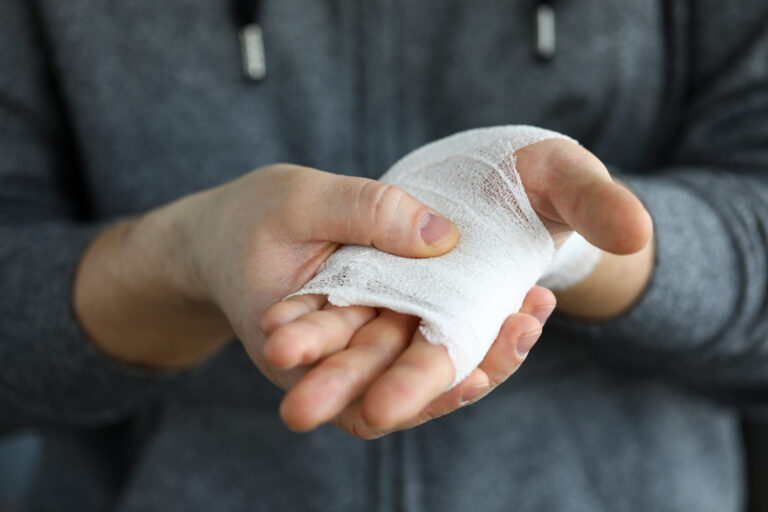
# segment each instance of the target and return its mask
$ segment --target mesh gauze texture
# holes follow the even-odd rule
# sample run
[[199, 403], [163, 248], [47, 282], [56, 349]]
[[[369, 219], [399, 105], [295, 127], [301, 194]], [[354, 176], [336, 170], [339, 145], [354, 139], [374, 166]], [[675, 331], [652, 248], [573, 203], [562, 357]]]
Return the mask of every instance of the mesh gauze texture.
[[403, 157], [380, 180], [400, 187], [456, 224], [462, 234], [457, 246], [446, 255], [434, 258], [416, 259], [393, 256], [371, 247], [345, 246], [336, 251], [298, 294], [326, 294], [331, 303], [338, 306], [361, 305], [383, 307], [422, 318], [420, 329], [429, 342], [446, 346], [455, 367], [455, 385], [468, 375], [483, 359], [507, 316], [518, 311], [526, 294], [547, 269], [555, 251], [551, 237], [530, 205], [515, 166], [514, 151], [541, 140], [566, 137], [558, 133], [530, 126], [500, 126], [462, 132], [423, 146]]
[[553, 290], [560, 290], [565, 289], [585, 279], [594, 269], [601, 259], [602, 251], [585, 240], [580, 234], [573, 232], [556, 252], [544, 275], [540, 278], [537, 284]]

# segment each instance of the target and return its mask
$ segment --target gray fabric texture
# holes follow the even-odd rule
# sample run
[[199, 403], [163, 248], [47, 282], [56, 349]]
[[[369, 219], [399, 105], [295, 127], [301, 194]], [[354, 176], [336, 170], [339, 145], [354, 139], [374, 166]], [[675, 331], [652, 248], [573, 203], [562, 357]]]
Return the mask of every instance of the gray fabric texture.
[[[734, 405], [757, 413], [767, 408], [768, 362], [766, 305], [768, 192], [768, 5], [762, 0], [735, 2], [641, 0], [555, 2], [558, 50], [551, 61], [533, 56], [533, 1], [324, 0], [264, 1], [263, 23], [268, 66], [266, 81], [254, 85], [242, 79], [237, 37], [227, 2], [168, 1], [4, 0], [0, 10], [0, 428], [36, 426], [45, 432], [41, 460], [29, 499], [28, 510], [210, 511], [278, 510], [465, 511], [739, 511], [743, 503], [743, 461]], [[294, 435], [281, 426], [275, 412], [281, 393], [261, 376], [236, 342], [201, 367], [183, 374], [159, 375], [112, 363], [92, 348], [71, 314], [71, 279], [82, 250], [94, 234], [115, 221], [270, 163], [287, 161], [342, 173], [377, 177], [401, 155], [429, 141], [463, 129], [500, 124], [532, 124], [569, 134], [594, 152], [639, 193], [654, 218], [658, 243], [653, 284], [635, 308], [614, 322], [588, 325], [564, 318], [554, 320], [522, 369], [487, 400], [419, 428], [365, 443], [326, 426], [308, 435]]]

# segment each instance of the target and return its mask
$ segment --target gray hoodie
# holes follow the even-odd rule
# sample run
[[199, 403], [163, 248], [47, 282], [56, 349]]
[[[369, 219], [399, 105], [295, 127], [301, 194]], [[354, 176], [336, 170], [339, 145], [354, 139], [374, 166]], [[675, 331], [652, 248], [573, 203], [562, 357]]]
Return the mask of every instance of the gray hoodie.
[[[268, 0], [261, 13], [268, 76], [259, 83], [243, 79], [237, 32], [228, 1], [2, 0], [0, 10], [0, 428], [39, 426], [44, 437], [43, 455], [29, 499], [29, 510], [209, 511], [302, 510], [345, 511], [738, 511], [744, 502], [743, 463], [736, 411], [761, 411], [768, 400], [768, 318], [765, 293], [768, 274], [768, 6], [765, 0], [720, 1], [590, 0], [554, 2], [556, 46], [553, 56], [536, 50], [533, 0]], [[489, 397], [475, 405], [415, 429], [366, 443], [326, 426], [304, 436], [289, 432], [279, 421], [275, 410], [282, 394], [257, 371], [236, 341], [198, 369], [178, 374], [155, 374], [113, 362], [92, 348], [71, 313], [72, 275], [85, 244], [101, 229], [122, 218], [281, 160], [336, 172], [375, 177], [406, 152], [430, 140], [471, 127], [523, 123], [547, 127], [577, 138], [626, 180], [647, 205], [656, 225], [657, 264], [651, 285], [638, 304], [621, 318], [598, 325], [561, 318], [553, 321], [521, 370]]]

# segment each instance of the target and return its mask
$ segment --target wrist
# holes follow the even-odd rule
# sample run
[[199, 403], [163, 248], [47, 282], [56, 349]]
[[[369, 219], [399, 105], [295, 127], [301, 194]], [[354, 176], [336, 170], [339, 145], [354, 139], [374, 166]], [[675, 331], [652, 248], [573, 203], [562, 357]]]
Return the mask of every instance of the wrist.
[[178, 202], [150, 212], [138, 218], [116, 225], [99, 235], [83, 255], [76, 276], [74, 290], [74, 307], [80, 322], [91, 341], [108, 356], [128, 364], [158, 369], [179, 369], [195, 365], [212, 354], [234, 335], [223, 313], [208, 297], [197, 276], [187, 233], [180, 216], [184, 205]]
[[649, 284], [654, 268], [655, 249], [653, 237], [644, 248], [635, 253], [627, 255], [619, 255], [603, 252], [602, 257], [592, 273], [583, 280], [568, 288], [554, 292], [558, 301], [557, 310], [564, 314], [589, 320], [608, 320], [622, 314], [631, 308], [642, 296]]
[[147, 255], [147, 263], [153, 267], [146, 270], [154, 273], [150, 280], [166, 287], [169, 294], [176, 296], [179, 301], [203, 303], [215, 303], [209, 280], [206, 276], [205, 255], [204, 251], [206, 243], [200, 235], [203, 215], [197, 213], [204, 210], [201, 204], [203, 193], [197, 193], [180, 199], [146, 214], [136, 220], [132, 231], [131, 246], [126, 248], [126, 253], [143, 254]]

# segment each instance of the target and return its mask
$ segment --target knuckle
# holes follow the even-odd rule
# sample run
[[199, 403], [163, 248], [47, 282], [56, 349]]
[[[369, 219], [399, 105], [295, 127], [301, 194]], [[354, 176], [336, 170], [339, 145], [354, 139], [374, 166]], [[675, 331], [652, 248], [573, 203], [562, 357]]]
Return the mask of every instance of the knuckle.
[[376, 312], [374, 308], [367, 306], [356, 306], [339, 307], [335, 307], [328, 310], [333, 312], [338, 319], [340, 323], [349, 328], [358, 328], [372, 318], [376, 316]]
[[330, 174], [310, 168], [292, 165], [282, 167], [284, 191], [281, 203], [281, 206], [286, 209], [305, 208], [309, 207], [316, 197], [318, 197], [318, 193], [326, 189], [328, 185]]
[[323, 383], [325, 387], [341, 392], [348, 389], [358, 386], [362, 379], [360, 373], [356, 371], [354, 363], [350, 361], [346, 361], [341, 358], [331, 356], [323, 361], [318, 368], [324, 372], [325, 376]]
[[407, 194], [401, 189], [392, 185], [375, 181], [367, 181], [360, 189], [359, 201], [360, 211], [366, 218], [370, 219], [374, 226], [378, 228], [385, 228], [389, 225], [394, 213]]
[[[403, 357], [397, 361], [397, 367], [401, 375], [409, 377], [427, 375], [432, 376], [436, 373], [432, 360], [418, 359]], [[410, 397], [413, 393], [413, 390], [408, 386], [404, 385], [392, 386], [397, 391], [401, 393], [406, 397]]]
[[416, 425], [420, 425], [427, 422], [445, 415], [455, 410], [455, 407], [451, 408], [447, 408], [443, 405], [434, 404], [430, 404], [415, 417], [413, 421]]
[[355, 346], [355, 349], [360, 351], [370, 358], [379, 362], [389, 364], [394, 361], [396, 357], [400, 354], [405, 344], [404, 340], [403, 343], [392, 344], [388, 343], [361, 343]]
[[336, 427], [354, 437], [364, 440], [373, 440], [382, 437], [388, 433], [388, 432], [373, 429], [367, 425], [360, 414], [359, 410], [351, 409], [347, 409], [331, 421]]
[[380, 322], [375, 329], [365, 329], [360, 331], [354, 345], [367, 352], [383, 357], [388, 360], [398, 355], [407, 344], [413, 333], [407, 332], [395, 325]]
[[308, 180], [294, 180], [292, 179], [287, 188], [285, 193], [284, 200], [280, 202], [281, 209], [292, 210], [300, 205], [306, 205], [312, 192], [312, 189], [309, 185]]
[[361, 422], [359, 421], [353, 421], [348, 427], [348, 432], [355, 437], [364, 440], [373, 440], [378, 438], [384, 435], [373, 431]]
[[497, 374], [489, 376], [489, 389], [493, 389], [507, 380], [507, 378], [514, 372], [507, 373]]
[[321, 335], [328, 335], [338, 333], [341, 328], [345, 327], [345, 322], [338, 315], [330, 314], [326, 311], [315, 311], [307, 314], [298, 320], [298, 322], [303, 322], [313, 331]]
[[517, 361], [510, 367], [505, 368], [498, 373], [489, 376], [489, 390], [495, 389], [498, 386], [506, 381], [510, 376], [514, 374], [521, 365], [521, 361]]
[[[433, 356], [428, 358], [422, 357], [403, 357], [397, 361], [397, 365], [402, 375], [422, 380], [422, 376], [428, 376], [432, 385], [442, 384], [446, 385], [452, 381], [454, 376], [454, 368], [448, 356], [446, 351], [443, 358], [437, 359]], [[408, 396], [413, 395], [413, 389], [407, 386], [403, 386], [401, 391]]]

